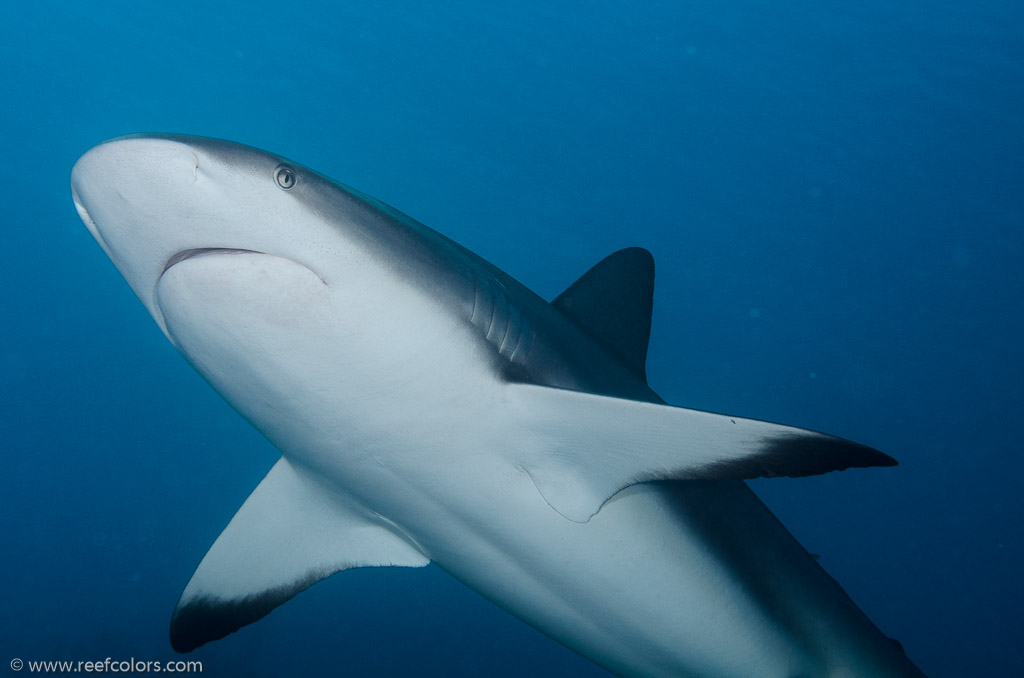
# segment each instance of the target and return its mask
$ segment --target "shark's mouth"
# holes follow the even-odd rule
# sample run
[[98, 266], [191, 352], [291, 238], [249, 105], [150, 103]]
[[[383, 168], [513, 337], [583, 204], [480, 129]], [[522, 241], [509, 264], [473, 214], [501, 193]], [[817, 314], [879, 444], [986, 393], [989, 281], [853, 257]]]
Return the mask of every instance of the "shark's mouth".
[[174, 266], [184, 261], [208, 255], [259, 254], [265, 254], [259, 251], [237, 248], [211, 247], [203, 247], [199, 248], [192, 248], [180, 251], [171, 256], [165, 263], [160, 273], [156, 278], [153, 286], [152, 299], [153, 299], [151, 312], [157, 324], [173, 344], [174, 340], [169, 333], [163, 311], [160, 305], [158, 297], [158, 288], [165, 274]]
[[317, 277], [324, 286], [328, 284], [326, 279], [303, 262], [286, 257], [272, 254], [263, 251], [241, 248], [217, 247], [200, 247], [181, 250], [170, 257], [165, 263], [156, 280], [157, 286], [165, 274], [173, 267], [188, 260], [206, 256], [233, 255], [255, 255], [288, 261], [304, 268]]
[[161, 273], [161, 277], [169, 269], [175, 265], [189, 259], [207, 255], [234, 254], [266, 254], [260, 251], [238, 248], [206, 247], [204, 248], [194, 248], [181, 251], [175, 254], [167, 260]]
[[[150, 309], [155, 321], [168, 338], [180, 349], [179, 338], [169, 327], [168, 302], [177, 310], [179, 322], [193, 312], [190, 305], [215, 306], [229, 298], [246, 298], [240, 306], [229, 310], [236, 312], [250, 302], [259, 307], [267, 298], [251, 296], [253, 290], [274, 288], [279, 283], [286, 289], [296, 290], [305, 287], [305, 292], [328, 283], [305, 264], [289, 258], [253, 249], [221, 247], [200, 247], [181, 250], [167, 259], [154, 285]], [[268, 298], [275, 297], [275, 292], [269, 292]], [[179, 329], [189, 325], [188, 320]]]

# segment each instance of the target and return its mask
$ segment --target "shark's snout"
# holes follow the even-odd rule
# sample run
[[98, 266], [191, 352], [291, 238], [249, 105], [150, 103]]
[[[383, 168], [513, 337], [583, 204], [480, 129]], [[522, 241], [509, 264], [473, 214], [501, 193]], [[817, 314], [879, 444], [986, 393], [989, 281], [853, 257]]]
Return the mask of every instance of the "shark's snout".
[[200, 155], [183, 140], [160, 137], [129, 136], [103, 142], [84, 153], [73, 166], [70, 179], [72, 196], [76, 211], [86, 228], [160, 324], [161, 320], [152, 298], [154, 286], [174, 254], [208, 243], [198, 242], [202, 224], [190, 225], [188, 216], [198, 198], [196, 188]]

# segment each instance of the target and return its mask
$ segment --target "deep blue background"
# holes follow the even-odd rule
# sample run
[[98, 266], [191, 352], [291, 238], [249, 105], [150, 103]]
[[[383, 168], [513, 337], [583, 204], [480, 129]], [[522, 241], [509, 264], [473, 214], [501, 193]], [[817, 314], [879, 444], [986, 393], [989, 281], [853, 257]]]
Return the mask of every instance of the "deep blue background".
[[[900, 459], [900, 468], [755, 483], [757, 491], [885, 632], [899, 639], [929, 676], [1024, 675], [1020, 630], [1022, 541], [1021, 454], [1024, 170], [1024, 4], [1010, 0], [708, 3], [527, 0], [502, 6], [475, 1], [403, 2], [34, 2], [12, 4], [0, 23], [2, 258], [0, 262], [0, 442], [3, 457], [0, 659], [173, 659], [166, 637], [169, 614], [194, 565], [277, 456], [175, 353], [77, 219], [68, 188], [69, 169], [80, 154], [104, 138], [137, 131], [167, 131], [223, 137], [276, 151], [378, 197], [477, 251], [549, 298], [613, 248], [642, 244], [659, 263], [649, 374], [652, 384], [670, 402], [823, 429], [877, 446]], [[253, 626], [195, 653], [210, 675], [603, 675], [602, 671], [500, 611], [433, 568], [349, 572], [322, 583]]]

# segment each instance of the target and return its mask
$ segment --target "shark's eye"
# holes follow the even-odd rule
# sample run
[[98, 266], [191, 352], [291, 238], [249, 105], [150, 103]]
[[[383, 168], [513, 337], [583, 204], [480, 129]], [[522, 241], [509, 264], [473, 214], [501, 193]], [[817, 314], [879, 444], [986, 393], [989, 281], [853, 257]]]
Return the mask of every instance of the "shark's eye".
[[291, 190], [296, 184], [297, 179], [295, 170], [289, 166], [285, 165], [280, 165], [275, 169], [274, 178], [278, 186], [284, 190]]

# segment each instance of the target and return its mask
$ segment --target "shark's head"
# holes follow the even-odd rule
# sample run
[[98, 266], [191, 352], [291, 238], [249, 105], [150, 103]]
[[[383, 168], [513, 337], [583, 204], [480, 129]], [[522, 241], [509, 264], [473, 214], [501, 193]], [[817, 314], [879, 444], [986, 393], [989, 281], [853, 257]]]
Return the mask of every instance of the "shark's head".
[[[149, 135], [118, 138], [98, 145], [83, 155], [72, 170], [73, 197], [81, 218], [170, 340], [228, 399], [253, 420], [276, 420], [259, 409], [273, 400], [309, 410], [324, 392], [345, 396], [334, 385], [345, 383], [353, 397], [402, 377], [409, 365], [437, 363], [436, 347], [451, 345], [450, 313], [438, 313], [475, 297], [458, 274], [461, 250], [451, 242], [383, 204], [276, 155], [234, 143], [196, 137]], [[266, 394], [256, 403], [250, 394]]]
[[387, 208], [312, 171], [273, 154], [238, 144], [206, 138], [164, 135], [137, 135], [114, 139], [90, 149], [73, 167], [71, 181], [74, 200], [80, 217], [165, 333], [167, 328], [157, 289], [165, 273], [183, 262], [200, 256], [259, 253], [296, 263], [327, 283], [375, 274], [366, 257], [390, 238], [388, 230], [396, 225]]

